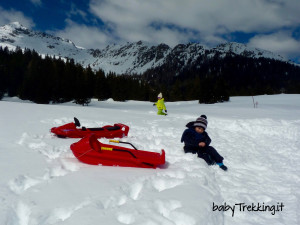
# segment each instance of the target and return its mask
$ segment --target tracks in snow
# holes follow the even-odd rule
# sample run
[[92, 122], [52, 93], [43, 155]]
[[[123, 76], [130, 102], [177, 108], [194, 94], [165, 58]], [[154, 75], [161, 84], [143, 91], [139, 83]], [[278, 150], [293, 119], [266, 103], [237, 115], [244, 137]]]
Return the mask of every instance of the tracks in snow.
[[[288, 207], [296, 209], [300, 205], [296, 202], [300, 195], [298, 188], [294, 185], [296, 180], [300, 181], [299, 170], [296, 166], [300, 159], [299, 146], [299, 133], [300, 121], [276, 121], [268, 119], [246, 120], [228, 120], [215, 118], [210, 118], [208, 131], [213, 140], [212, 144], [224, 157], [229, 169], [228, 173], [223, 172], [215, 166], [211, 167], [206, 166], [204, 161], [191, 154], [183, 154], [180, 138], [184, 128], [180, 122], [182, 118], [170, 116], [163, 120], [145, 121], [137, 126], [131, 124], [131, 133], [135, 134], [126, 138], [140, 148], [158, 152], [163, 147], [167, 153], [168, 167], [155, 170], [130, 168], [98, 167], [85, 165], [78, 162], [69, 150], [69, 145], [77, 140], [63, 139], [57, 139], [48, 134], [39, 135], [28, 133], [24, 133], [15, 141], [26, 150], [42, 155], [45, 161], [44, 167], [40, 168], [42, 175], [20, 174], [9, 181], [7, 185], [10, 191], [15, 194], [14, 205], [7, 213], [7, 222], [12, 225], [75, 224], [81, 219], [91, 223], [95, 221], [110, 224], [176, 224], [201, 224], [201, 217], [212, 224], [245, 224], [248, 220], [249, 212], [238, 212], [233, 219], [230, 212], [222, 213], [212, 212], [212, 202], [220, 204], [226, 201], [229, 204], [244, 202], [248, 203], [263, 202], [267, 204], [275, 204], [282, 201]], [[252, 218], [259, 224], [286, 220], [284, 216], [298, 220], [292, 210], [288, 210], [273, 217], [267, 213], [251, 213]], [[54, 123], [63, 123], [67, 118], [54, 121], [42, 121], [50, 126]], [[58, 189], [62, 193], [55, 193]], [[111, 177], [104, 174], [110, 173]], [[92, 215], [91, 219], [86, 217]], [[95, 125], [90, 122], [90, 126]]]

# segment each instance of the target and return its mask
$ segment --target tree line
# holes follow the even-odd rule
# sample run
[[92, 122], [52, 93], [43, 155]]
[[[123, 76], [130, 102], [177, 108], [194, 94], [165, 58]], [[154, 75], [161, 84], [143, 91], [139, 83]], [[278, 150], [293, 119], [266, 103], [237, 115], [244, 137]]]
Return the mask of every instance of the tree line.
[[0, 100], [6, 92], [8, 96], [17, 96], [23, 100], [30, 100], [36, 103], [48, 104], [49, 103], [60, 103], [72, 101], [78, 104], [86, 105], [90, 103], [91, 98], [96, 98], [100, 100], [111, 98], [118, 101], [124, 101], [129, 99], [136, 100], [149, 100], [152, 93], [149, 85], [140, 78], [126, 75], [117, 75], [113, 73], [105, 74], [102, 70], [94, 71], [89, 67], [83, 68], [80, 64], [76, 64], [73, 59], [64, 60], [60, 58], [56, 58], [47, 56], [43, 57], [33, 50], [25, 49], [23, 52], [19, 47], [14, 51], [10, 51], [6, 48], [4, 49], [0, 48]]
[[221, 56], [217, 54], [213, 57], [209, 57], [209, 51], [208, 54], [204, 54], [198, 57], [195, 63], [189, 67], [182, 68], [179, 62], [168, 62], [160, 67], [148, 70], [143, 74], [144, 78], [152, 85], [164, 90], [168, 93], [168, 98], [175, 100], [180, 100], [199, 99], [199, 103], [211, 103], [228, 101], [230, 96], [248, 96], [268, 94], [278, 94], [282, 93], [295, 94], [300, 94], [300, 66], [286, 62], [265, 58], [251, 58], [229, 53], [225, 56]]
[[201, 103], [212, 103], [228, 101], [230, 96], [288, 93], [300, 93], [300, 67], [292, 64], [265, 58], [254, 59], [230, 54], [221, 57], [216, 54], [213, 58], [205, 54], [198, 57], [197, 61], [188, 67], [184, 67], [178, 62], [170, 61], [157, 68], [151, 69], [142, 74], [130, 75], [126, 74], [118, 75], [111, 72], [106, 75], [102, 69], [94, 71], [89, 67], [85, 68], [71, 59], [64, 59], [47, 56], [43, 57], [33, 50], [28, 49], [22, 50], [17, 47], [15, 51], [10, 51], [6, 48], [0, 48], [0, 99], [6, 94], [10, 96], [17, 96], [22, 99], [44, 104], [53, 103], [60, 103], [72, 101], [78, 104], [87, 105], [92, 98], [103, 100], [111, 98], [117, 101], [133, 100], [150, 101], [156, 101], [157, 93], [162, 92], [167, 101], [197, 100]]

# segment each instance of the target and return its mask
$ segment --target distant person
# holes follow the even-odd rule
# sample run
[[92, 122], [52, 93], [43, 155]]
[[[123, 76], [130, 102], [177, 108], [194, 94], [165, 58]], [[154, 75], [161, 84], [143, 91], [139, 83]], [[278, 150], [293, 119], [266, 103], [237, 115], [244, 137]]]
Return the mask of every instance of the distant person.
[[[158, 99], [158, 101], [152, 105], [155, 106], [155, 104], [158, 110], [157, 115], [167, 115], [167, 112], [166, 107], [164, 103], [164, 98], [162, 97], [162, 93], [159, 93], [157, 97]], [[164, 113], [163, 111], [164, 109]]]
[[185, 145], [184, 148], [185, 153], [189, 153], [198, 154], [198, 157], [204, 159], [208, 165], [212, 165], [216, 163], [219, 167], [225, 171], [227, 171], [227, 167], [223, 164], [223, 160], [224, 158], [217, 152], [218, 151], [211, 146], [210, 147], [211, 140], [206, 131], [207, 125], [208, 124], [206, 115], [202, 115], [195, 121], [190, 122], [185, 126], [189, 128], [185, 130], [182, 135], [181, 142], [184, 142]]

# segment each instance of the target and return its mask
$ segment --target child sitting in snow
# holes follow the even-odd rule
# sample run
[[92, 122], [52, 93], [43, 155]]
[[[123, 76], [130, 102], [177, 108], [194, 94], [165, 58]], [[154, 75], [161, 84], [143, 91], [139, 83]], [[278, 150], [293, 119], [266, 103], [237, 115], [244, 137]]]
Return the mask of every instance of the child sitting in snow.
[[212, 165], [216, 162], [218, 166], [226, 172], [227, 168], [223, 163], [223, 157], [211, 146], [209, 146], [211, 142], [210, 138], [205, 130], [207, 127], [208, 121], [207, 123], [207, 118], [205, 115], [201, 115], [196, 121], [190, 122], [185, 126], [189, 128], [187, 129], [183, 132], [181, 140], [185, 144], [184, 149], [185, 153], [189, 152], [194, 154], [197, 153], [199, 158], [203, 158], [207, 163], [208, 165]]

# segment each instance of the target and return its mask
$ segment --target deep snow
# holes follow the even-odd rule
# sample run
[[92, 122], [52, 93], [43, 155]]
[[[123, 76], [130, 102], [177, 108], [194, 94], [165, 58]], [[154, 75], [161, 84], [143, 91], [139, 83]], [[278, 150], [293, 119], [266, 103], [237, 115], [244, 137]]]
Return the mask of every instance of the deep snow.
[[[232, 97], [230, 102], [210, 105], [199, 104], [195, 101], [183, 102], [166, 102], [169, 116], [158, 116], [152, 103], [135, 101], [117, 102], [111, 100], [100, 102], [93, 100], [87, 108], [70, 103], [59, 105], [42, 105], [23, 102], [16, 98], [4, 98], [0, 103], [0, 224], [13, 225], [44, 225], [48, 224], [81, 225], [104, 224], [108, 225], [129, 224], [158, 225], [188, 225], [205, 224], [246, 225], [275, 224], [296, 225], [300, 223], [300, 166], [300, 95], [275, 95], [271, 96], [254, 96], [259, 108], [253, 108], [252, 97]], [[158, 152], [165, 148], [167, 162], [165, 166], [157, 169], [148, 169], [117, 167], [91, 166], [79, 162], [69, 149], [70, 145], [80, 139], [59, 139], [50, 133], [49, 129], [72, 121], [75, 115], [85, 127], [94, 127], [120, 122], [130, 126], [129, 137], [121, 139], [131, 142], [140, 149]], [[215, 166], [207, 166], [204, 161], [191, 154], [184, 154], [180, 139], [186, 123], [195, 119], [202, 114], [208, 115], [208, 132], [212, 140], [212, 144], [225, 159], [224, 163], [230, 168], [227, 173]], [[248, 205], [270, 207], [265, 211], [254, 211], [250, 208], [242, 208], [241, 203]], [[214, 211], [213, 206], [221, 208], [226, 203], [227, 211]], [[108, 144], [108, 139], [99, 140]], [[228, 206], [235, 207], [234, 212]]]

